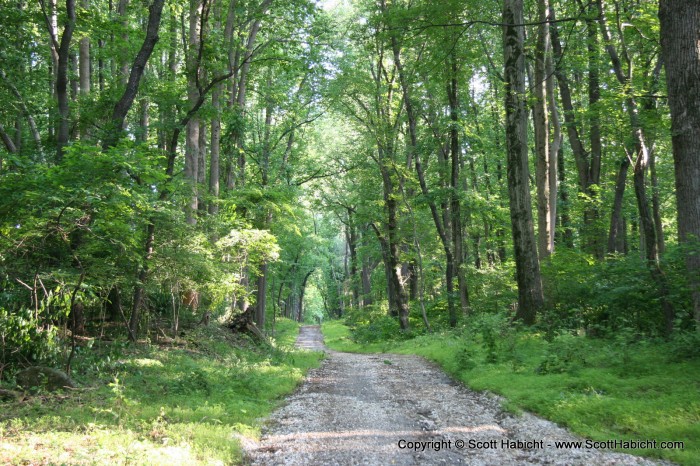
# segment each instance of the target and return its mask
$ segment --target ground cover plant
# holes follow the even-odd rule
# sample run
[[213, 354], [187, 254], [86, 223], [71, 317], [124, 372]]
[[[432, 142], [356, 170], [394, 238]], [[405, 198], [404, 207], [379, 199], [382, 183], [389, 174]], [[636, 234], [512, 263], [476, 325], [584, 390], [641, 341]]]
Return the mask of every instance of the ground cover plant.
[[83, 347], [74, 367], [79, 389], [63, 392], [25, 394], [20, 401], [0, 401], [0, 464], [135, 464], [164, 465], [228, 464], [241, 462], [241, 440], [259, 436], [260, 421], [301, 381], [306, 370], [317, 365], [321, 357], [320, 353], [292, 350], [299, 324], [283, 319], [277, 321], [275, 338], [269, 343], [262, 343], [214, 324], [187, 329], [183, 336], [167, 344], [95, 342], [91, 348]]

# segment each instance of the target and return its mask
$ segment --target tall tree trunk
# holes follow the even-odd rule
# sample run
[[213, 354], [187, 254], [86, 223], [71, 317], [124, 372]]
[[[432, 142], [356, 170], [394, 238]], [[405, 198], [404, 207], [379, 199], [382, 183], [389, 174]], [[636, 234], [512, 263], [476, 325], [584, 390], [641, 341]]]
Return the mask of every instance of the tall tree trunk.
[[504, 77], [506, 84], [505, 106], [506, 112], [506, 144], [509, 197], [519, 299], [516, 317], [529, 326], [535, 322], [537, 312], [544, 306], [544, 300], [534, 232], [529, 184], [528, 152], [527, 143], [527, 119], [525, 85], [524, 38], [523, 21], [523, 0], [504, 0], [503, 18], [504, 28]]
[[[373, 304], [373, 300], [371, 286], [371, 275], [374, 269], [374, 267], [369, 261], [368, 257], [363, 257], [362, 264], [361, 275], [362, 297], [362, 306], [366, 308]], [[366, 234], [362, 234], [362, 240], [365, 244], [367, 240]]]
[[[12, 154], [18, 152], [15, 144], [11, 137], [10, 137], [0, 122], [0, 137], [2, 140], [8, 153]], [[0, 157], [0, 171], [2, 168], [2, 160]]]
[[[548, 107], [551, 118], [551, 141], [549, 145], [549, 152], [548, 156], [549, 168], [548, 172], [549, 196], [549, 211], [550, 221], [549, 248], [551, 252], [554, 252], [555, 246], [555, 236], [558, 213], [559, 185], [558, 172], [559, 154], [561, 149], [562, 141], [561, 123], [555, 95], [554, 68], [553, 59], [551, 51], [551, 37], [548, 29], [547, 33], [548, 47], [548, 52], [545, 58], [546, 82], [546, 90], [548, 102]], [[551, 6], [548, 6], [547, 13], [547, 20], [551, 20], [552, 13]]]
[[69, 96], [69, 92], [68, 88], [69, 82], [68, 71], [70, 56], [70, 45], [75, 27], [76, 18], [75, 5], [75, 0], [66, 0], [66, 23], [61, 38], [60, 43], [56, 48], [58, 52], [58, 57], [56, 77], [56, 95], [58, 103], [59, 118], [59, 122], [57, 134], [57, 151], [56, 158], [59, 163], [62, 160], [65, 148], [69, 140], [70, 119]]
[[[188, 107], [193, 108], [200, 96], [200, 55], [202, 24], [203, 20], [202, 11], [203, 5], [201, 0], [190, 0], [189, 17], [189, 29], [187, 62], [188, 94]], [[193, 225], [197, 223], [198, 198], [197, 193], [198, 171], [198, 164], [200, 156], [200, 121], [198, 116], [194, 115], [188, 122], [186, 129], [185, 163], [184, 176], [191, 190], [189, 200], [185, 208], [186, 220], [188, 224]]]
[[209, 193], [212, 199], [209, 205], [209, 213], [213, 215], [217, 214], [219, 209], [217, 200], [219, 196], [220, 188], [220, 147], [221, 125], [221, 106], [220, 99], [223, 88], [223, 83], [216, 85], [212, 91], [212, 108], [214, 113], [211, 120], [210, 164], [209, 185]]
[[[453, 274], [457, 279], [460, 306], [463, 314], [467, 314], [469, 310], [469, 299], [465, 273], [462, 266], [464, 261], [463, 246], [464, 242], [461, 216], [460, 193], [460, 163], [461, 157], [459, 141], [459, 121], [458, 110], [459, 106], [458, 95], [457, 62], [454, 50], [450, 55], [450, 80], [447, 87], [447, 91], [450, 111], [450, 157], [451, 161], [450, 174], [450, 205], [452, 229], [452, 249], [454, 253], [454, 270]], [[453, 325], [456, 325], [456, 320]]]
[[297, 322], [303, 322], [304, 317], [303, 312], [304, 308], [303, 307], [303, 302], [308, 279], [314, 271], [314, 268], [305, 275], [300, 288], [298, 297], [297, 312], [298, 312], [297, 317]]
[[258, 328], [262, 330], [264, 329], [266, 317], [267, 292], [268, 272], [268, 265], [265, 261], [260, 267], [257, 282], [257, 284], [255, 314], [255, 323]]
[[700, 58], [697, 47], [700, 30], [700, 0], [661, 0], [659, 10], [661, 25], [661, 42], [672, 122], [672, 139], [674, 160], [679, 240], [689, 248], [686, 257], [686, 264], [692, 296], [696, 327], [700, 332], [700, 252], [700, 181]]
[[[90, 49], [90, 41], [89, 37], [85, 36], [80, 39], [79, 46], [79, 68], [80, 88], [80, 92], [83, 96], [89, 94], [91, 86], [91, 72]], [[81, 0], [81, 7], [86, 13], [89, 8], [89, 0]]]
[[349, 274], [352, 299], [352, 305], [353, 309], [359, 309], [360, 305], [360, 280], [358, 276], [358, 257], [357, 250], [358, 240], [357, 229], [352, 210], [348, 207], [348, 222], [345, 229], [346, 235], [346, 239], [348, 246], [350, 263], [349, 270]]
[[207, 178], [207, 125], [205, 119], [199, 119], [200, 126], [199, 129], [199, 138], [197, 154], [198, 154], [197, 163], [197, 208], [199, 213], [203, 214], [207, 212], [205, 193], [202, 189], [202, 187], [206, 186]]
[[565, 183], [566, 179], [566, 174], [563, 148], [560, 147], [557, 156], [558, 162], [557, 166], [558, 174], [558, 181], [560, 186], [561, 210], [560, 208], [559, 224], [561, 228], [561, 241], [567, 248], [572, 249], [574, 246], [574, 235], [571, 221], [568, 190]]
[[553, 246], [552, 235], [554, 231], [554, 227], [551, 222], [550, 173], [550, 140], [549, 127], [546, 62], [549, 51], [549, 26], [547, 22], [548, 10], [548, 0], [537, 0], [538, 22], [539, 20], [535, 53], [534, 81], [535, 97], [533, 108], [536, 161], [536, 175], [538, 234], [538, 250], [540, 258], [546, 258], [551, 255]]

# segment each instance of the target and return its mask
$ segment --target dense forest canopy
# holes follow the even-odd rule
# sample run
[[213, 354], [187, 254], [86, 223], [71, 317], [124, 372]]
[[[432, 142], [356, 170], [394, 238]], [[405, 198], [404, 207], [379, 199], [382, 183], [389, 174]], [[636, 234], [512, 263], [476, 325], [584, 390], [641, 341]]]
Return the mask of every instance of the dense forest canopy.
[[208, 323], [214, 317], [234, 328], [258, 334], [272, 330], [277, 315], [311, 321], [342, 315], [395, 334], [455, 326], [471, 315], [500, 313], [539, 328], [582, 330], [599, 337], [627, 328], [649, 337], [693, 330], [700, 320], [700, 188], [698, 59], [695, 40], [700, 6], [697, 1], [581, 0], [374, 0], [319, 2], [311, 0], [155, 0], [148, 2], [89, 0], [0, 0], [0, 79], [0, 373], [36, 361], [71, 361], [60, 349], [78, 335], [114, 331], [133, 341], [163, 330], [177, 335], [180, 319]]

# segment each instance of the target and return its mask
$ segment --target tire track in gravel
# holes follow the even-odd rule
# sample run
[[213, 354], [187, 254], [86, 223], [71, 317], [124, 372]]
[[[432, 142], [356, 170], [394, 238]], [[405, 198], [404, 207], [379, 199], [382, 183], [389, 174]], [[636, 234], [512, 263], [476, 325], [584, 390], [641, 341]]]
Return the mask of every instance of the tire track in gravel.
[[[527, 413], [517, 417], [504, 412], [497, 397], [475, 392], [452, 380], [438, 367], [417, 356], [388, 354], [370, 355], [334, 352], [326, 349], [318, 326], [301, 327], [296, 346], [312, 350], [326, 351], [327, 357], [319, 368], [310, 371], [301, 387], [266, 422], [261, 441], [245, 446], [248, 464], [257, 465], [449, 465], [455, 464], [498, 465], [546, 464], [551, 465], [642, 465], [665, 464], [630, 455], [602, 450], [555, 449], [554, 440], [581, 440], [552, 423]], [[542, 441], [543, 448], [504, 448], [502, 441], [523, 442]], [[468, 448], [469, 440], [479, 443], [480, 448]], [[407, 448], [411, 443], [419, 445], [418, 450]], [[458, 448], [459, 442], [465, 442], [465, 448]]]

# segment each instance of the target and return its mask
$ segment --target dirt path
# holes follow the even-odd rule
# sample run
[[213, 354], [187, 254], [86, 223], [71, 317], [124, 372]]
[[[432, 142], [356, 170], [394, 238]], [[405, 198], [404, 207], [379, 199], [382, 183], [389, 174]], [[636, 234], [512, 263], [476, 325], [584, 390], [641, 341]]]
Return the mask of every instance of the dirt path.
[[[387, 354], [365, 355], [327, 351], [328, 357], [318, 369], [311, 371], [299, 390], [289, 398], [287, 404], [270, 417], [260, 443], [248, 446], [247, 454], [253, 465], [447, 465], [456, 464], [489, 465], [553, 464], [562, 465], [591, 465], [604, 464], [625, 465], [658, 464], [638, 457], [602, 450], [557, 448], [553, 442], [582, 440], [551, 423], [528, 414], [516, 417], [501, 411], [499, 399], [472, 391], [453, 381], [440, 369], [419, 357]], [[306, 349], [324, 350], [319, 326], [302, 327], [297, 345]]]

